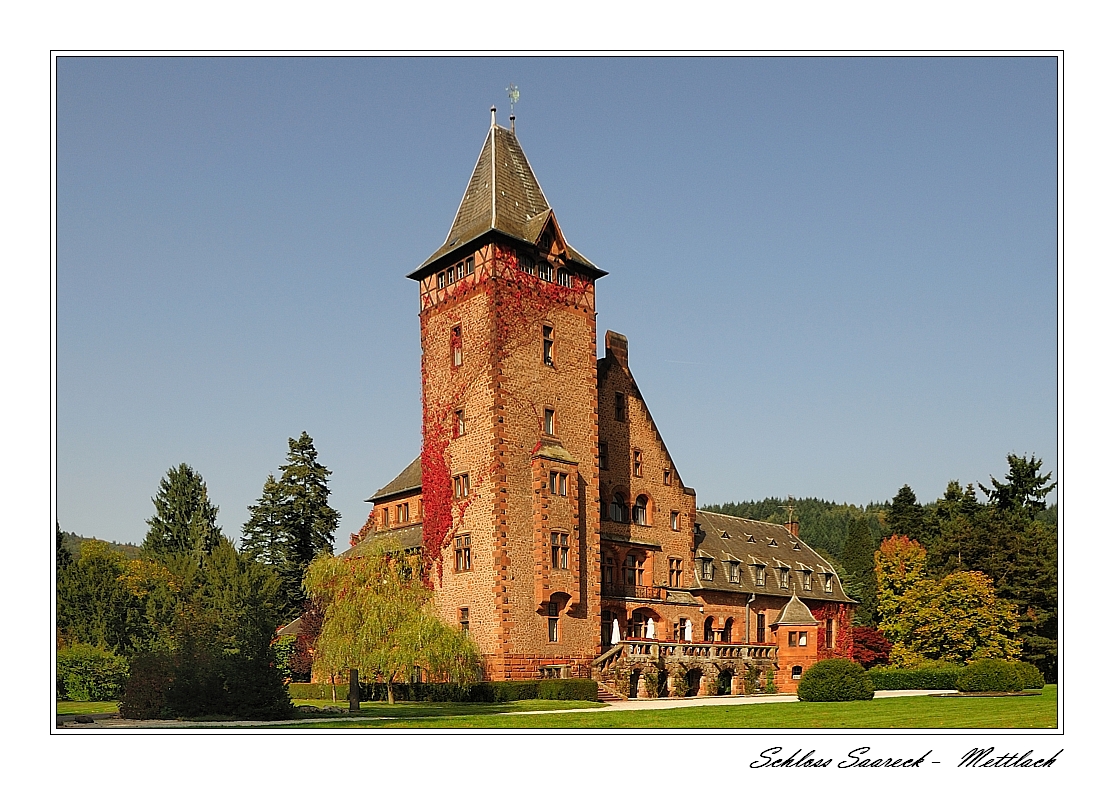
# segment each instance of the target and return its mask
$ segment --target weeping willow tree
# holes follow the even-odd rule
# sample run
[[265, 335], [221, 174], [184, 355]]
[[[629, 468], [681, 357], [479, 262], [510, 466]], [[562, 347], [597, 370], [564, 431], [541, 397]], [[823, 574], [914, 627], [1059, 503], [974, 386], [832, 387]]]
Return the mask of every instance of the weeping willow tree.
[[388, 543], [372, 543], [359, 556], [339, 557], [320, 556], [311, 563], [304, 581], [306, 592], [324, 608], [324, 621], [315, 645], [314, 663], [333, 675], [356, 668], [365, 676], [386, 682], [389, 702], [394, 703], [394, 683], [408, 680], [416, 667], [420, 667], [434, 681], [472, 682], [478, 674], [480, 659], [474, 644], [466, 634], [447, 625], [436, 615], [430, 590], [420, 582], [420, 558], [390, 551]]

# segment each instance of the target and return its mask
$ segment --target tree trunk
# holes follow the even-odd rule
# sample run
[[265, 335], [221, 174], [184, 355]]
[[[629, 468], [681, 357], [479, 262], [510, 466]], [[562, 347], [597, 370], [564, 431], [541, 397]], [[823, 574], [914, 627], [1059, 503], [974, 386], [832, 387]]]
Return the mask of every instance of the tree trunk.
[[330, 680], [332, 691], [332, 701], [335, 703], [337, 700], [336, 693], [335, 674], [330, 676]]
[[387, 685], [387, 690], [388, 704], [394, 704], [393, 682], [388, 678]]
[[352, 667], [349, 674], [349, 713], [355, 713], [359, 712], [360, 692], [358, 674], [358, 669]]

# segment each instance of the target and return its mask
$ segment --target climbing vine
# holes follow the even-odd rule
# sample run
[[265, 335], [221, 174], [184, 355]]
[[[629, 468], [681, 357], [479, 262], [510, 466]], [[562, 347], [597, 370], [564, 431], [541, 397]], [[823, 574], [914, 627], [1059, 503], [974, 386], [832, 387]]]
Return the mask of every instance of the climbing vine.
[[[813, 615], [822, 623], [818, 630], [817, 651], [817, 659], [822, 660], [836, 657], [850, 659], [852, 654], [853, 635], [851, 621], [853, 616], [850, 605], [838, 603], [825, 603], [818, 609], [813, 611]], [[836, 632], [834, 644], [832, 648], [827, 647], [824, 623], [830, 619], [835, 621]]]
[[[461, 333], [450, 331], [448, 357], [440, 357], [436, 351], [423, 353], [422, 366], [423, 416], [422, 474], [424, 570], [425, 579], [431, 583], [435, 571], [439, 583], [442, 578], [442, 553], [449, 544], [467, 509], [497, 465], [470, 471], [470, 495], [454, 499], [453, 477], [448, 453], [451, 435], [449, 420], [462, 405], [466, 394], [476, 381], [487, 378], [492, 366], [474, 360], [458, 364], [456, 359], [463, 350]], [[541, 327], [558, 308], [589, 308], [590, 279], [571, 273], [560, 284], [545, 280], [534, 273], [535, 265], [511, 250], [495, 244], [487, 275], [479, 274], [456, 284], [450, 295], [457, 303], [479, 289], [486, 290], [491, 298], [492, 320], [488, 336], [470, 336], [471, 357], [488, 357], [497, 369], [517, 348], [540, 338]], [[531, 410], [540, 434], [542, 417], [533, 401], [513, 401], [509, 390], [503, 389], [503, 403]], [[449, 363], [447, 393], [444, 384], [431, 380], [431, 369], [427, 363]], [[430, 317], [437, 309], [431, 296], [426, 294], [426, 305], [421, 314], [423, 333], [427, 331]]]

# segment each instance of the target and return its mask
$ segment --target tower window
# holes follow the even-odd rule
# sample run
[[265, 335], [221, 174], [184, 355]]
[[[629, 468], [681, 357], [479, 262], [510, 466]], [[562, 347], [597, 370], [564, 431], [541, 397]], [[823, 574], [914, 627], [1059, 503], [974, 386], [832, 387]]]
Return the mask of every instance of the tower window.
[[644, 495], [638, 496], [632, 509], [632, 520], [635, 524], [642, 525], [650, 525], [648, 514], [648, 507], [649, 499]]
[[470, 534], [462, 534], [455, 536], [454, 541], [455, 569], [458, 572], [470, 571], [472, 569], [471, 550], [471, 539]]
[[453, 492], [454, 498], [466, 498], [469, 494], [469, 474], [463, 474], [453, 477]]
[[643, 585], [644, 571], [644, 561], [640, 559], [633, 553], [627, 556], [624, 567], [626, 583], [629, 585]]
[[679, 531], [679, 524], [680, 516], [679, 512], [675, 511], [671, 511], [670, 516], [670, 523], [672, 531]]
[[828, 618], [825, 623], [825, 644], [826, 648], [833, 648], [834, 636], [834, 624], [833, 619]]
[[438, 289], [443, 289], [446, 285], [446, 276], [444, 272], [437, 273], [437, 283]]
[[538, 277], [547, 282], [552, 282], [553, 278], [553, 266], [547, 262], [543, 261], [538, 263], [537, 272]]
[[459, 609], [459, 622], [461, 631], [467, 634], [469, 633], [470, 619], [469, 608], [465, 607]]
[[672, 473], [671, 468], [665, 467], [663, 470], [663, 484], [669, 487], [672, 483]]
[[681, 585], [682, 575], [682, 560], [670, 558], [669, 561], [669, 587], [678, 587]]
[[626, 501], [621, 493], [615, 493], [612, 499], [609, 512], [609, 516], [612, 521], [622, 523], [627, 521], [627, 515]]
[[462, 345], [462, 329], [460, 324], [453, 326], [450, 331], [450, 349], [452, 366], [457, 367], [461, 366], [463, 362]]
[[465, 425], [464, 410], [460, 409], [454, 412], [453, 419], [453, 437], [459, 437], [465, 435]]
[[615, 420], [622, 422], [626, 420], [626, 397], [624, 393], [620, 392], [615, 392]]
[[558, 605], [555, 601], [547, 603], [548, 642], [558, 642]]
[[518, 269], [524, 273], [533, 274], [534, 272], [534, 266], [531, 259], [523, 255], [519, 255], [518, 262]]
[[571, 276], [568, 270], [564, 268], [558, 268], [556, 275], [556, 280], [559, 286], [570, 287], [571, 285]]
[[474, 272], [474, 256], [470, 256], [464, 261], [465, 269], [465, 274], [470, 275]]
[[567, 496], [568, 478], [568, 474], [561, 472], [550, 472], [549, 485], [550, 493], [554, 495]]
[[608, 446], [608, 442], [599, 442], [599, 469], [605, 471], [609, 469]]
[[455, 268], [451, 266], [445, 270], [446, 280], [446, 284], [452, 284], [456, 281], [455, 272]]
[[643, 477], [643, 471], [642, 452], [637, 449], [633, 451], [633, 473], [635, 477]]
[[551, 532], [551, 565], [553, 569], [568, 570], [569, 537], [568, 533]]
[[555, 410], [546, 408], [544, 411], [544, 432], [548, 435], [554, 435], [555, 431]]
[[554, 327], [547, 325], [542, 325], [543, 348], [542, 357], [545, 364], [549, 366], [554, 366], [553, 354], [554, 338]]

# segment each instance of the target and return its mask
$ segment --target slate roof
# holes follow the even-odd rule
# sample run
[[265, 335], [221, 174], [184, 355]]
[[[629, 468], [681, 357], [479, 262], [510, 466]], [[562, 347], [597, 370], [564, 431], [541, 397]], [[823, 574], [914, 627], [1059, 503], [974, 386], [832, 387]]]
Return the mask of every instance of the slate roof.
[[[711, 580], [701, 579], [701, 565], [697, 565], [694, 591], [710, 590], [790, 597], [795, 594], [804, 599], [853, 602], [845, 593], [833, 566], [814, 551], [798, 537], [793, 537], [784, 525], [750, 520], [698, 509], [695, 520], [701, 529], [696, 538], [696, 558], [713, 560], [713, 576]], [[739, 564], [739, 583], [730, 582], [729, 564], [733, 561]], [[765, 586], [757, 586], [755, 565], [765, 565]], [[789, 586], [783, 589], [779, 584], [779, 569], [789, 569]], [[824, 592], [823, 573], [832, 574], [832, 593]], [[805, 571], [812, 572], [811, 589], [805, 590], [803, 580]]]
[[771, 626], [780, 625], [813, 625], [819, 624], [807, 606], [794, 594]]
[[365, 501], [375, 503], [388, 498], [406, 493], [420, 490], [422, 485], [421, 459], [419, 455], [395, 478], [386, 485], [377, 491]]
[[391, 541], [390, 551], [418, 549], [422, 546], [422, 524], [418, 523], [403, 527], [370, 533], [359, 543], [341, 554], [343, 558], [357, 557], [369, 549], [372, 543], [385, 540]]
[[[514, 132], [492, 123], [444, 244], [407, 277], [418, 281], [435, 270], [446, 257], [490, 232], [494, 232], [535, 245], [543, 231], [552, 211]], [[568, 259], [594, 278], [607, 274], [566, 243]]]

